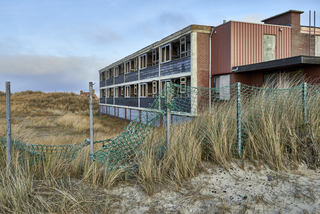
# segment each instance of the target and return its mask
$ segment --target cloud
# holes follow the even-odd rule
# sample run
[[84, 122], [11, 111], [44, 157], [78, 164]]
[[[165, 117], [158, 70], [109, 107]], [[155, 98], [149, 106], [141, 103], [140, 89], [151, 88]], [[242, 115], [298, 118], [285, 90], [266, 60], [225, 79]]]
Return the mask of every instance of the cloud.
[[169, 26], [174, 29], [177, 29], [185, 27], [191, 24], [189, 20], [191, 20], [193, 19], [191, 14], [187, 14], [187, 13], [180, 14], [176, 12], [162, 12], [158, 17], [158, 23], [165, 26]]
[[5, 81], [10, 81], [13, 86], [12, 88], [13, 92], [29, 90], [38, 90], [47, 92], [56, 91], [78, 92], [80, 90], [86, 90], [88, 87], [88, 82], [92, 81], [97, 83], [96, 88], [98, 88], [99, 78], [98, 70], [105, 66], [108, 62], [104, 62], [99, 58], [95, 56], [75, 57], [76, 56], [64, 57], [52, 56], [30, 55], [0, 55], [0, 87], [5, 85]]
[[93, 43], [101, 45], [112, 44], [115, 42], [121, 42], [123, 39], [123, 37], [114, 29], [109, 26], [92, 25], [91, 23], [91, 25], [84, 27], [81, 29], [81, 33], [86, 37], [86, 39]]

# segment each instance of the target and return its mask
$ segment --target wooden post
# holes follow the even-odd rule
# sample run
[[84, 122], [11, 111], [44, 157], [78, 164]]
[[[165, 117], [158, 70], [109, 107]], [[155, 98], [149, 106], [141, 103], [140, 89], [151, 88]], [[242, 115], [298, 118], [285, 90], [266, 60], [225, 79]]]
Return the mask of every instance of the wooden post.
[[6, 108], [7, 126], [7, 167], [8, 171], [10, 169], [12, 157], [11, 158], [12, 151], [12, 147], [11, 142], [12, 144], [11, 137], [11, 100], [10, 95], [11, 97], [10, 86], [10, 82], [6, 82]]
[[93, 92], [93, 82], [89, 82], [89, 96], [90, 94], [89, 103], [90, 119], [90, 153], [91, 157], [90, 162], [91, 166], [93, 162], [93, 156], [92, 156], [94, 152], [93, 137], [93, 106], [92, 102]]

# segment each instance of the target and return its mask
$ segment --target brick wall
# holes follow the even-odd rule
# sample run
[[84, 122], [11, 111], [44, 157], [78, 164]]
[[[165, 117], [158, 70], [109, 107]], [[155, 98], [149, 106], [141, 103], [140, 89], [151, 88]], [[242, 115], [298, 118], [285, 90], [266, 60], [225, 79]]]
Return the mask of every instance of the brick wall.
[[[296, 12], [292, 11], [276, 17], [264, 21], [265, 24], [271, 24], [291, 26], [291, 54], [292, 56], [305, 55], [309, 55], [309, 34], [304, 34], [300, 33], [301, 28], [300, 23], [300, 16], [301, 12]], [[314, 49], [312, 45], [311, 50], [311, 55], [314, 55]], [[315, 40], [314, 39], [312, 34], [311, 37], [311, 41]]]
[[205, 33], [197, 33], [197, 81], [197, 87], [209, 87], [209, 34]]

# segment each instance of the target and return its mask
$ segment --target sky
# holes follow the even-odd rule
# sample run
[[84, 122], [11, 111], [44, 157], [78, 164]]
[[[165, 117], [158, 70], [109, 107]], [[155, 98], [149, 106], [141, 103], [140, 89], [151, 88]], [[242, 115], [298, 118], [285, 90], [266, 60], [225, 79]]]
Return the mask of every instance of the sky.
[[274, 0], [264, 1], [234, 0], [230, 1], [202, 0], [150, 0], [146, 1], [138, 0], [0, 0], [0, 91], [5, 91], [5, 82], [9, 80], [12, 93], [29, 90], [48, 92], [73, 92], [79, 94], [80, 90], [89, 91], [89, 82], [95, 82], [94, 88], [99, 96], [99, 70], [104, 67], [157, 41], [191, 24], [195, 24], [215, 26], [219, 25], [225, 20], [245, 21], [259, 23], [264, 19], [292, 9], [305, 12], [301, 15], [301, 25], [309, 25], [309, 10], [312, 10], [312, 26], [313, 24], [313, 11], [316, 11], [316, 25], [320, 27], [320, 0]]

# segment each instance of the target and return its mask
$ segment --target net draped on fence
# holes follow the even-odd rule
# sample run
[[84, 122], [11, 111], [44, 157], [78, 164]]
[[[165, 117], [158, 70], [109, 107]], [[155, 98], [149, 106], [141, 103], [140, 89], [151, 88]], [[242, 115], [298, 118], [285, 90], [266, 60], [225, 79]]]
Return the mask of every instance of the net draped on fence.
[[[167, 112], [172, 122], [170, 127], [171, 137], [171, 144], [179, 141], [191, 140], [190, 136], [202, 145], [209, 156], [212, 151], [222, 149], [222, 145], [226, 145], [226, 149], [231, 151], [236, 156], [242, 156], [247, 143], [264, 137], [255, 128], [268, 120], [275, 124], [279, 124], [278, 131], [270, 128], [270, 132], [280, 131], [285, 125], [298, 127], [308, 123], [315, 127], [319, 127], [318, 121], [320, 98], [319, 87], [304, 83], [298, 86], [285, 89], [276, 89], [260, 88], [237, 83], [229, 86], [217, 88], [197, 88], [169, 83], [160, 93], [148, 109], [140, 113], [138, 117], [129, 124], [121, 134], [114, 138], [94, 143], [103, 143], [102, 148], [93, 154], [94, 160], [107, 166], [109, 170], [137, 164], [137, 156], [144, 155], [143, 147], [150, 141], [157, 152], [157, 157], [161, 158], [166, 151], [167, 137]], [[24, 153], [41, 156], [51, 154], [61, 158], [73, 159], [89, 142], [80, 143], [72, 145], [54, 146], [26, 144], [19, 142], [13, 141], [13, 146]], [[5, 145], [6, 139], [0, 138], [1, 145]], [[279, 135], [280, 141], [287, 137]], [[205, 145], [217, 145], [210, 147]]]

